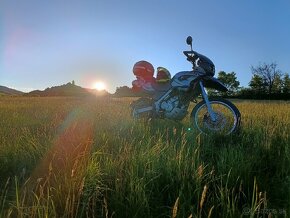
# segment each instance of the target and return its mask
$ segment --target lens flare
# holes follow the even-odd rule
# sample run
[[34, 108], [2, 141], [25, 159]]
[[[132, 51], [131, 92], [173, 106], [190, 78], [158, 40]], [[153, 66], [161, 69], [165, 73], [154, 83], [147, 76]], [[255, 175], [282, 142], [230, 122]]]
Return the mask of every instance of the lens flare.
[[105, 90], [106, 86], [104, 82], [99, 81], [94, 84], [94, 88], [99, 91]]

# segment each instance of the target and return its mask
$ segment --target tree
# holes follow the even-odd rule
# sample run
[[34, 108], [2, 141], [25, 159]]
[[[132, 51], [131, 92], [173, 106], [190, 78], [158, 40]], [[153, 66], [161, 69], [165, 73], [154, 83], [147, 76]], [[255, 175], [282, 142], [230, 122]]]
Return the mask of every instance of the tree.
[[235, 95], [239, 89], [240, 82], [237, 79], [236, 74], [235, 72], [227, 73], [223, 71], [220, 71], [218, 74], [218, 79], [229, 89], [228, 94], [231, 96]]
[[258, 76], [262, 78], [263, 82], [264, 86], [265, 84], [266, 90], [268, 95], [271, 96], [273, 92], [273, 88], [275, 80], [278, 77], [282, 75], [281, 71], [278, 69], [277, 68], [277, 64], [273, 62], [273, 63], [268, 64], [266, 63], [260, 64], [256, 67], [251, 66], [252, 73], [254, 76]]
[[283, 94], [290, 94], [290, 80], [289, 75], [287, 72], [284, 76], [283, 81], [283, 85], [282, 90]]
[[250, 80], [249, 85], [251, 88], [255, 93], [256, 94], [264, 94], [266, 89], [266, 84], [264, 82], [262, 77], [256, 74], [255, 73], [252, 77], [251, 82]]
[[272, 93], [279, 94], [281, 94], [283, 91], [282, 92], [283, 88], [283, 81], [281, 76], [279, 75], [275, 77], [273, 83]]
[[127, 86], [120, 86], [122, 87], [118, 87], [117, 86], [116, 91], [114, 94], [115, 96], [122, 97], [127, 97], [134, 96], [135, 94], [132, 90], [132, 89]]

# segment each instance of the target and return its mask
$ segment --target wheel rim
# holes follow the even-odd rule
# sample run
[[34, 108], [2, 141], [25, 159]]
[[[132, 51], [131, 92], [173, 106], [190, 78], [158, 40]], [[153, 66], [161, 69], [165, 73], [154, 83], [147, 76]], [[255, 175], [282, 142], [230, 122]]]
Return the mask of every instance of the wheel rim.
[[200, 131], [207, 134], [212, 133], [224, 134], [228, 135], [234, 131], [237, 125], [237, 120], [238, 120], [235, 112], [230, 106], [225, 103], [218, 101], [211, 101], [210, 103], [212, 107], [214, 113], [216, 117], [216, 121], [212, 121], [210, 117], [207, 109], [206, 104], [204, 104], [200, 107], [198, 109], [195, 115], [195, 121], [194, 119], [195, 124]]

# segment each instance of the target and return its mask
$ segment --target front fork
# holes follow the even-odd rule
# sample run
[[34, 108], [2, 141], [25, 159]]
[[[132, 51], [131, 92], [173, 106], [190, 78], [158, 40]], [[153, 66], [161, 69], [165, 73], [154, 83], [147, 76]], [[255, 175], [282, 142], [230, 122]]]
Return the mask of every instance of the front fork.
[[209, 101], [207, 93], [206, 94], [205, 89], [202, 83], [202, 81], [199, 81], [200, 89], [201, 87], [202, 96], [206, 104], [208, 111], [208, 112], [210, 116], [211, 120], [215, 122], [216, 120], [216, 116]]

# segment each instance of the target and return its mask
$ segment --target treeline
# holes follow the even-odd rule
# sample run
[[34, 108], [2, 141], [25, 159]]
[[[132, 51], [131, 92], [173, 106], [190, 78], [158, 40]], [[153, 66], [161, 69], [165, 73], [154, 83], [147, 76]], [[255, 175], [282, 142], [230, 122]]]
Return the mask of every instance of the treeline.
[[228, 97], [248, 99], [263, 99], [290, 100], [290, 81], [289, 74], [283, 72], [277, 68], [277, 64], [273, 63], [267, 64], [266, 62], [255, 67], [251, 66], [252, 77], [249, 83], [249, 87], [240, 87], [240, 83], [237, 78], [235, 72], [227, 73], [223, 71], [218, 73], [218, 79], [226, 85], [229, 90], [227, 93], [223, 93], [212, 90], [208, 91], [210, 95], [215, 95], [219, 96]]
[[146, 96], [146, 93], [142, 92], [137, 92], [132, 90], [134, 89], [127, 87], [129, 86], [121, 86], [116, 88], [116, 92], [114, 94], [115, 97], [142, 97]]

